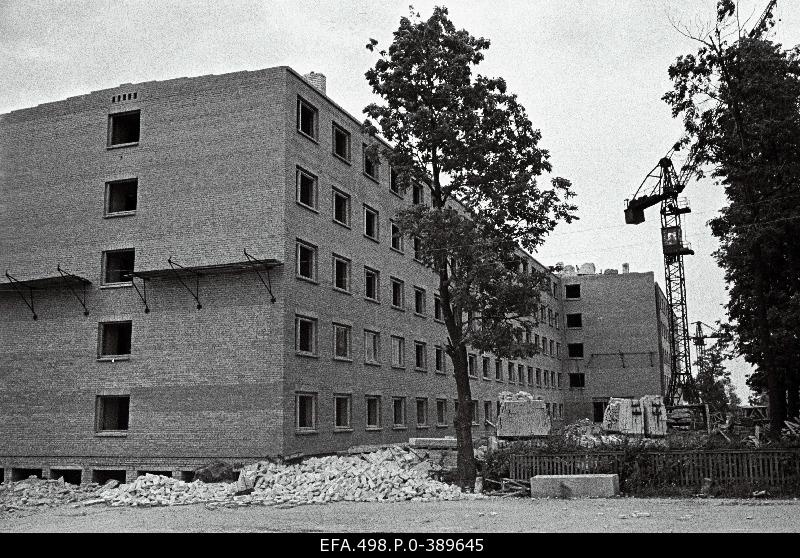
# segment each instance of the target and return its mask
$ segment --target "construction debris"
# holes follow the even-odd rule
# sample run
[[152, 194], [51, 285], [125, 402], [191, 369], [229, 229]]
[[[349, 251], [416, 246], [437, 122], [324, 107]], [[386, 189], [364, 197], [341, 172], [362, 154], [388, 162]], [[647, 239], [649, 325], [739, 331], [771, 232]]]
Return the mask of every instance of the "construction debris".
[[428, 475], [432, 465], [413, 451], [396, 447], [390, 447], [383, 450], [359, 455], [335, 456], [308, 459], [299, 464], [289, 465], [264, 461], [249, 465], [240, 470], [238, 481], [230, 483], [205, 483], [199, 480], [188, 482], [161, 475], [146, 474], [129, 483], [100, 486], [94, 484], [77, 487], [60, 481], [43, 481], [35, 478], [4, 484], [0, 490], [0, 511], [30, 508], [40, 505], [59, 505], [72, 502], [77, 506], [104, 503], [113, 506], [168, 506], [203, 503], [207, 507], [259, 505], [290, 507], [307, 504], [321, 504], [336, 501], [426, 501], [483, 498], [481, 494], [462, 493], [459, 487], [434, 480]]
[[504, 391], [499, 393], [500, 408], [496, 421], [496, 430], [498, 438], [526, 438], [547, 436], [551, 429], [551, 422], [544, 401], [533, 396], [529, 392], [522, 391], [515, 393]]
[[104, 488], [95, 483], [77, 486], [65, 482], [63, 478], [52, 480], [45, 480], [32, 476], [27, 479], [14, 482], [7, 482], [0, 485], [0, 511], [13, 512], [36, 508], [46, 508], [58, 506], [70, 503], [90, 501], [97, 498], [97, 491]]

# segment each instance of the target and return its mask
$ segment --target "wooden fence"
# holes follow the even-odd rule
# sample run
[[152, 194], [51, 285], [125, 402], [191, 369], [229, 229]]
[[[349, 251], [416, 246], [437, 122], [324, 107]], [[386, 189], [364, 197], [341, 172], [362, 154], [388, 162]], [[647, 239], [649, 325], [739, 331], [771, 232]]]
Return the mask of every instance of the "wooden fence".
[[526, 481], [537, 474], [551, 475], [603, 473], [618, 473], [622, 482], [629, 479], [634, 480], [639, 484], [654, 485], [666, 484], [688, 487], [699, 487], [705, 478], [710, 478], [717, 484], [728, 484], [748, 483], [753, 485], [782, 486], [791, 483], [800, 483], [800, 448], [791, 449], [727, 450], [690, 450], [644, 451], [626, 459], [624, 452], [607, 452], [543, 454], [514, 454], [510, 456], [510, 477], [516, 480]]

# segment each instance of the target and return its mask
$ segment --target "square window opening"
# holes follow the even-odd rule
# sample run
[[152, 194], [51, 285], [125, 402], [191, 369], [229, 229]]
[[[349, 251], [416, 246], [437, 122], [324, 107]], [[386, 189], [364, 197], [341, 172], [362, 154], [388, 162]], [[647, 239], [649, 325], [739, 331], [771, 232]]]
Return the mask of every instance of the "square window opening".
[[110, 182], [106, 183], [107, 187], [107, 194], [106, 215], [112, 215], [118, 213], [131, 212], [137, 209], [138, 178]]
[[140, 139], [140, 110], [113, 114], [109, 115], [109, 146], [124, 145], [138, 143]]
[[131, 354], [132, 323], [131, 320], [124, 322], [100, 323], [100, 357], [117, 356], [126, 356]]
[[115, 431], [127, 431], [129, 428], [129, 412], [130, 396], [97, 396], [96, 419], [96, 432]]

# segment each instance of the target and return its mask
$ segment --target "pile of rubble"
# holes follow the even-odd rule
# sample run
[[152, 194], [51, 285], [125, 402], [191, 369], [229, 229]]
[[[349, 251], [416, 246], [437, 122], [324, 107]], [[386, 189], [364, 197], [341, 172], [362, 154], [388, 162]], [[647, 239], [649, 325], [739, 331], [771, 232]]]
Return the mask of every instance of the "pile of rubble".
[[88, 501], [97, 498], [97, 492], [101, 487], [95, 483], [78, 486], [67, 483], [61, 478], [54, 480], [45, 480], [32, 476], [27, 479], [14, 482], [7, 482], [0, 485], [0, 511], [15, 512], [35, 508], [48, 508], [76, 502]]
[[284, 507], [340, 501], [418, 501], [451, 500], [482, 496], [462, 493], [458, 487], [431, 479], [428, 474], [429, 464], [419, 459], [414, 452], [395, 447], [361, 455], [333, 456], [308, 459], [297, 465], [284, 465], [265, 461], [247, 466], [241, 470], [239, 480], [234, 483], [204, 483], [196, 481], [190, 483], [162, 476], [146, 475], [131, 483], [99, 492], [99, 496], [113, 506], [179, 505], [183, 504], [204, 503], [208, 506], [241, 506], [256, 504]]
[[507, 391], [501, 391], [498, 395], [499, 401], [527, 401], [542, 400], [542, 397], [538, 396], [534, 396], [530, 393], [525, 391], [520, 391], [516, 393]]

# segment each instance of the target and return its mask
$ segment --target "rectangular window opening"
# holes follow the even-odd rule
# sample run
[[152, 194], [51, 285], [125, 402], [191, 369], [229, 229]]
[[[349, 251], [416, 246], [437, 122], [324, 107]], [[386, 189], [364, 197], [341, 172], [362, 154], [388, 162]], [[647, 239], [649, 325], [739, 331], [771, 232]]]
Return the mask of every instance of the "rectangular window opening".
[[121, 213], [134, 212], [137, 208], [138, 179], [135, 178], [118, 181], [106, 182], [107, 192], [106, 215], [111, 215]]
[[132, 282], [135, 262], [135, 249], [127, 249], [125, 250], [108, 251], [104, 252], [104, 267], [103, 284], [129, 283]]
[[100, 348], [99, 357], [127, 356], [131, 354], [132, 324], [131, 320], [122, 322], [110, 322], [100, 323]]
[[125, 145], [138, 143], [140, 139], [140, 110], [121, 113], [117, 113], [109, 115], [109, 146]]
[[129, 412], [130, 396], [105, 396], [101, 395], [97, 397], [96, 420], [96, 432], [115, 431], [127, 431], [129, 428]]

